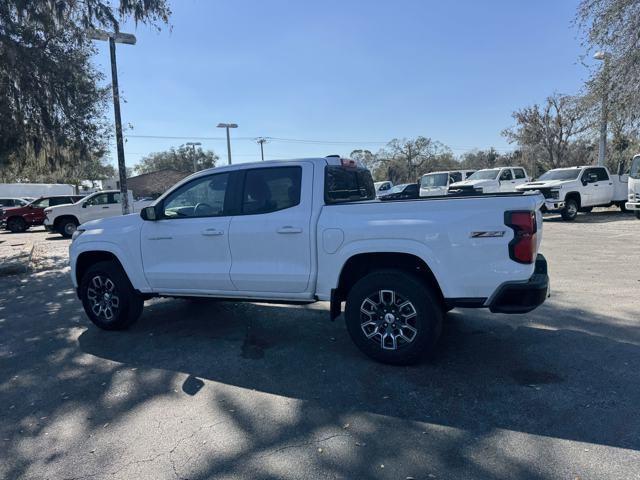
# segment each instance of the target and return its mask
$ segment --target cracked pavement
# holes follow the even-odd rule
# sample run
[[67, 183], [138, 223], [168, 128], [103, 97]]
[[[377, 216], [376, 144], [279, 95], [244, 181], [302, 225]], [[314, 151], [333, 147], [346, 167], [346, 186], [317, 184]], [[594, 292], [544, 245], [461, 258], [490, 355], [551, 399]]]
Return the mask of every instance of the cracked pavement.
[[436, 360], [418, 366], [401, 368], [377, 364], [362, 356], [349, 339], [341, 319], [330, 323], [326, 305], [292, 306], [167, 299], [148, 301], [141, 320], [126, 332], [103, 332], [89, 324], [71, 287], [63, 257], [66, 241], [48, 241], [45, 233], [37, 232], [40, 257], [33, 273], [0, 278], [0, 479], [274, 479], [278, 478], [483, 479], [640, 479], [640, 371], [640, 309], [638, 260], [630, 247], [637, 244], [640, 224], [633, 216], [599, 210], [570, 224], [547, 218], [542, 249], [549, 262], [553, 297], [531, 314], [509, 316], [474, 310], [455, 310], [449, 314]]

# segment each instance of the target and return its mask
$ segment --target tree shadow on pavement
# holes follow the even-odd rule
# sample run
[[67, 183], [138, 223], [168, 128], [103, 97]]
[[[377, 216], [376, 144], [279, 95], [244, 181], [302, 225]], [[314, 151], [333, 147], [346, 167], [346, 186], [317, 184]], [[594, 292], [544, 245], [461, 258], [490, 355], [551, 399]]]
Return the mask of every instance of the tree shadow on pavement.
[[[480, 311], [454, 311], [449, 315], [436, 360], [408, 368], [381, 365], [362, 356], [349, 339], [341, 318], [332, 324], [323, 308], [162, 299], [149, 302], [139, 322], [125, 332], [104, 332], [88, 323], [64, 273], [27, 276], [16, 287], [0, 282], [0, 435], [4, 448], [0, 477], [18, 478], [46, 470], [52, 478], [100, 475], [126, 478], [166, 462], [178, 478], [328, 478], [387, 478], [426, 477], [428, 472], [446, 472], [445, 478], [545, 478], [544, 468], [555, 468], [554, 457], [560, 454], [543, 441], [544, 436], [639, 451], [640, 346], [608, 337], [622, 338], [624, 331], [591, 330], [588, 322], [575, 329], [586, 312], [558, 307], [551, 303], [526, 316], [492, 316]], [[537, 466], [524, 456], [495, 447], [506, 438], [524, 436], [543, 465]], [[137, 441], [151, 450], [144, 454], [130, 453]], [[608, 319], [589, 314], [593, 326]], [[164, 437], [172, 438], [170, 449], [158, 442]], [[19, 301], [22, 309], [11, 310], [9, 300]], [[146, 432], [125, 430], [132, 423]], [[637, 340], [637, 330], [629, 328], [627, 334]], [[90, 452], [99, 437], [101, 449]]]

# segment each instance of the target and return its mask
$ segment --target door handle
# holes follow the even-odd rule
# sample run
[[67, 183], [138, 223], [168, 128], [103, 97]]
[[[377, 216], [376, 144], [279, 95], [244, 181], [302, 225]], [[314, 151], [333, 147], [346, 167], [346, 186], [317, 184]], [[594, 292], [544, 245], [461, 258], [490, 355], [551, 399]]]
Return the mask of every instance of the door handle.
[[101, 207], [104, 209], [108, 209], [110, 207], [106, 206]]
[[219, 236], [224, 234], [224, 231], [218, 230], [214, 228], [210, 228], [202, 231], [201, 234], [205, 236]]
[[148, 237], [148, 240], [170, 240], [174, 237], [168, 236], [160, 236], [156, 237]]
[[293, 234], [302, 233], [303, 230], [301, 228], [297, 228], [292, 226], [284, 226], [277, 229], [277, 233], [282, 234]]

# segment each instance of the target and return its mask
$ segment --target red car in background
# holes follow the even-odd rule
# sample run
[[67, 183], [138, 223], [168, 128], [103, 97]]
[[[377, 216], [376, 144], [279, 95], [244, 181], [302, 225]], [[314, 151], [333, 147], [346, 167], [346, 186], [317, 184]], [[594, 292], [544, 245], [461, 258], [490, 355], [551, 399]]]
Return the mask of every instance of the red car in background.
[[83, 195], [59, 195], [43, 197], [37, 199], [25, 206], [4, 208], [0, 209], [0, 228], [9, 230], [14, 233], [18, 233], [26, 231], [29, 227], [43, 224], [45, 216], [44, 209], [51, 206], [75, 203], [83, 198]]

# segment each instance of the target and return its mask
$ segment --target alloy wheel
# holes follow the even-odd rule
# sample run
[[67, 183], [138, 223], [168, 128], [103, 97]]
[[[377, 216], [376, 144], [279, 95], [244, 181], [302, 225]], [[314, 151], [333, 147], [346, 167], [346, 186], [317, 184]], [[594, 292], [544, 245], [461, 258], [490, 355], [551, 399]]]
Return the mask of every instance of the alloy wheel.
[[89, 302], [91, 310], [97, 317], [100, 317], [107, 321], [113, 320], [117, 315], [120, 304], [120, 300], [115, 290], [115, 285], [111, 279], [102, 275], [96, 275], [91, 279], [90, 284], [87, 290], [87, 298]]
[[394, 290], [379, 290], [366, 297], [360, 306], [361, 320], [361, 329], [367, 338], [380, 346], [384, 350], [396, 350], [412, 342], [418, 334], [417, 323], [417, 312], [413, 303]]

